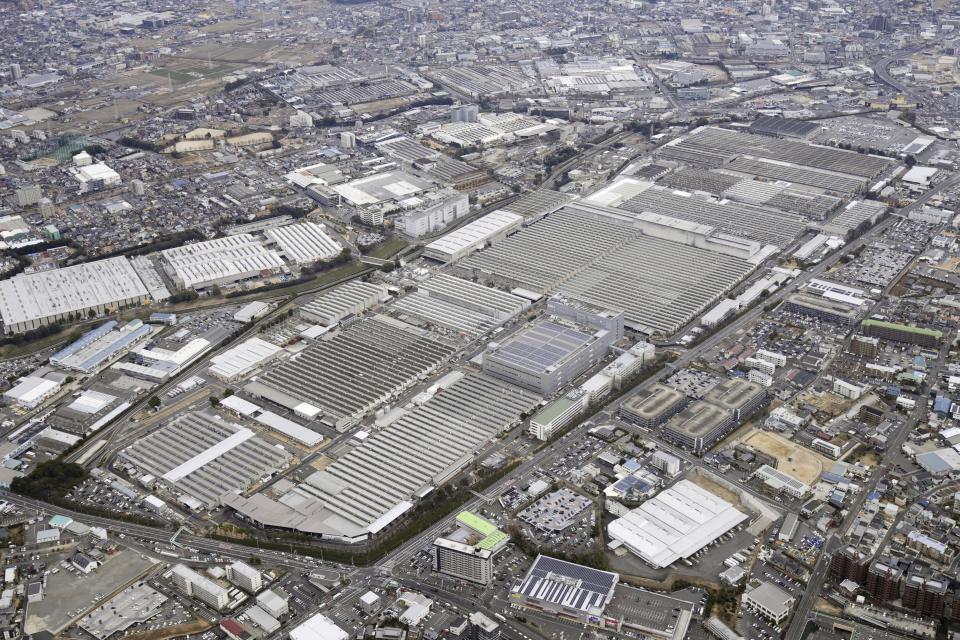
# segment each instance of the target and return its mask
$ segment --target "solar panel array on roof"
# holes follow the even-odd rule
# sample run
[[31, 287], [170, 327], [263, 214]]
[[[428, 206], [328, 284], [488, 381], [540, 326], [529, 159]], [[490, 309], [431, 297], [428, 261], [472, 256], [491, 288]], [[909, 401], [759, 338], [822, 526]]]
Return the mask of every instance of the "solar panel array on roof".
[[543, 371], [555, 366], [571, 353], [591, 340], [592, 335], [549, 321], [545, 321], [531, 327], [496, 350], [497, 357], [532, 371]]
[[522, 581], [513, 587], [512, 592], [533, 599], [590, 613], [599, 614], [609, 602], [619, 579], [618, 574], [599, 570], [546, 556], [539, 555]]

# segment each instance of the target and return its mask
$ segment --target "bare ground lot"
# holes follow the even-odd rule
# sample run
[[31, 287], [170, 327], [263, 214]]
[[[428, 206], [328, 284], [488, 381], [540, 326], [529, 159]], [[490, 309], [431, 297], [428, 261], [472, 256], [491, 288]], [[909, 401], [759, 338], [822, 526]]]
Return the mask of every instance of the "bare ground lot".
[[790, 441], [776, 434], [764, 431], [755, 430], [744, 438], [742, 442], [760, 451], [777, 459], [777, 469], [795, 477], [806, 484], [813, 484], [831, 463], [828, 459], [796, 443]]

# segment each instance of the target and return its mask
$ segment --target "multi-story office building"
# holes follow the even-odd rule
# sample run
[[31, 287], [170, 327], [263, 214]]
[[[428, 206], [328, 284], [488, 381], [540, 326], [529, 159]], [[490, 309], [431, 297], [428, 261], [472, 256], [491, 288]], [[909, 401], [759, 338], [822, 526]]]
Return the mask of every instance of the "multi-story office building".
[[471, 628], [471, 640], [498, 640], [500, 637], [500, 629], [499, 625], [481, 612], [474, 612], [469, 617]]
[[770, 582], [762, 582], [758, 587], [752, 590], [745, 592], [742, 599], [743, 605], [775, 624], [780, 624], [788, 617], [796, 601], [794, 597]]

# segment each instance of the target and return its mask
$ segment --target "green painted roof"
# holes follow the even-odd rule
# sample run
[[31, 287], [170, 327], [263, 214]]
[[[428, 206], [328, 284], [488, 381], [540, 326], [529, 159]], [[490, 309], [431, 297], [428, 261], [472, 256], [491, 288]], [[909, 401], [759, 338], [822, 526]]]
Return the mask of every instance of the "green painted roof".
[[491, 550], [495, 548], [504, 542], [508, 538], [507, 534], [501, 531], [494, 525], [485, 519], [469, 511], [462, 511], [456, 518], [459, 523], [479, 533], [483, 538], [476, 546], [482, 549]]
[[534, 416], [534, 419], [540, 423], [547, 423], [551, 422], [568, 410], [576, 401], [564, 396], [546, 406]]
[[913, 333], [932, 336], [938, 339], [942, 337], [942, 331], [936, 330], [889, 322], [869, 319], [863, 321], [862, 326], [873, 326], [898, 330]]

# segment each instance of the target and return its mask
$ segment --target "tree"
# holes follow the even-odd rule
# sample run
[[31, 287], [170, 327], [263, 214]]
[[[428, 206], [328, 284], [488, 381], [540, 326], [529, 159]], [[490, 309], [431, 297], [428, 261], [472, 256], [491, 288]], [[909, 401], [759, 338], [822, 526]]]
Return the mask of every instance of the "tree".
[[156, 395], [152, 395], [148, 400], [148, 406], [153, 409], [159, 408], [162, 403], [160, 398]]

